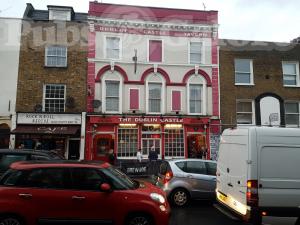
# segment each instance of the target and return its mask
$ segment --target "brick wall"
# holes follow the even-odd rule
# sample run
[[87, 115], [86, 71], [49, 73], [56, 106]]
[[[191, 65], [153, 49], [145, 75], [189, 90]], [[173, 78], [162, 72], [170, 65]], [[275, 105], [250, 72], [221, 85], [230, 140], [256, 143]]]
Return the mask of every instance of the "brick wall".
[[[87, 63], [87, 41], [88, 27], [87, 23], [70, 22], [36, 21], [23, 20], [22, 31], [20, 56], [16, 108], [16, 112], [33, 112], [36, 104], [42, 104], [43, 98], [43, 84], [66, 84], [66, 97], [73, 97], [75, 101], [75, 107], [70, 108], [66, 107], [66, 112], [72, 112], [76, 113], [86, 111], [86, 85]], [[45, 67], [45, 46], [53, 44], [68, 46], [67, 55], [67, 68], [49, 68]]]
[[[221, 40], [220, 45], [220, 103], [221, 119], [223, 124], [236, 124], [236, 99], [248, 99], [255, 100], [256, 97], [267, 92], [273, 93], [279, 95], [284, 100], [293, 100], [300, 101], [300, 87], [283, 87], [282, 61], [300, 61], [300, 45], [285, 45], [278, 43], [256, 42], [245, 42]], [[234, 65], [234, 58], [247, 59], [253, 59], [254, 86], [235, 86]]]

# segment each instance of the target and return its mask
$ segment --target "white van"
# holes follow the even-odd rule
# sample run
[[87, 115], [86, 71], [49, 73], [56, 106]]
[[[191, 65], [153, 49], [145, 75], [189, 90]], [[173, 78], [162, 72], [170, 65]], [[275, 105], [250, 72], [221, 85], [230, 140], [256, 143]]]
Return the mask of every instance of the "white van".
[[254, 127], [241, 127], [243, 128], [227, 129], [222, 134], [217, 163], [217, 180], [216, 189], [217, 199], [220, 204], [244, 220], [255, 224], [261, 224], [262, 216], [300, 216], [300, 129], [294, 128]]

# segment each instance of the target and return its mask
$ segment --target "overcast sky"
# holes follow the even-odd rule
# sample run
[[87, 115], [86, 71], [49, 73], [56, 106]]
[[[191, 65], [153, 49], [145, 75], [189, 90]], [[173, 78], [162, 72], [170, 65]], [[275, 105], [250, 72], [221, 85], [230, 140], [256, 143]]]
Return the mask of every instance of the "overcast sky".
[[[207, 10], [219, 10], [220, 38], [265, 41], [288, 42], [296, 37], [300, 36], [300, 0], [150, 0], [103, 0], [104, 3], [111, 3], [137, 5], [162, 7], [196, 9], [203, 10], [205, 5]], [[88, 4], [89, 0], [7, 0], [1, 0], [0, 13], [0, 17], [22, 17], [24, 11], [26, 6], [26, 2], [31, 2], [36, 9], [47, 9], [46, 5], [59, 5], [72, 6], [76, 12], [88, 12]]]

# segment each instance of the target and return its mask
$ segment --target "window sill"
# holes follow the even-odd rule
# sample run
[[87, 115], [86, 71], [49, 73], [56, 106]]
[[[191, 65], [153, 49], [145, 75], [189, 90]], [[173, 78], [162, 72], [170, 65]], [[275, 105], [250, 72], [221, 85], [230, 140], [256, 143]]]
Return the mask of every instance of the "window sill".
[[235, 83], [235, 86], [255, 86], [255, 84], [253, 83], [247, 84], [239, 83]]
[[283, 87], [288, 88], [299, 88], [300, 86], [300, 85], [283, 85]]
[[67, 66], [50, 66], [44, 65], [44, 68], [57, 68], [66, 69], [69, 67]]

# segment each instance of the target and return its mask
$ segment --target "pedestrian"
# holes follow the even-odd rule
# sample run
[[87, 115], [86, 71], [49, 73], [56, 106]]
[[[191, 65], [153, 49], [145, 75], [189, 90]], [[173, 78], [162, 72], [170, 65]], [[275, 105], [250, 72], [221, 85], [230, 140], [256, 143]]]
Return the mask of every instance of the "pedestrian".
[[155, 149], [154, 145], [152, 145], [149, 152], [148, 158], [150, 163], [149, 168], [149, 175], [156, 175], [157, 173], [156, 162], [158, 158], [158, 155]]
[[25, 147], [23, 143], [21, 143], [18, 147], [18, 149], [24, 149], [24, 147]]
[[136, 153], [137, 160], [138, 162], [142, 162], [142, 154], [141, 149], [138, 149], [137, 154]]
[[150, 162], [152, 161], [156, 161], [158, 159], [158, 155], [156, 151], [155, 152], [155, 148], [154, 145], [152, 145], [149, 152], [148, 158]]

